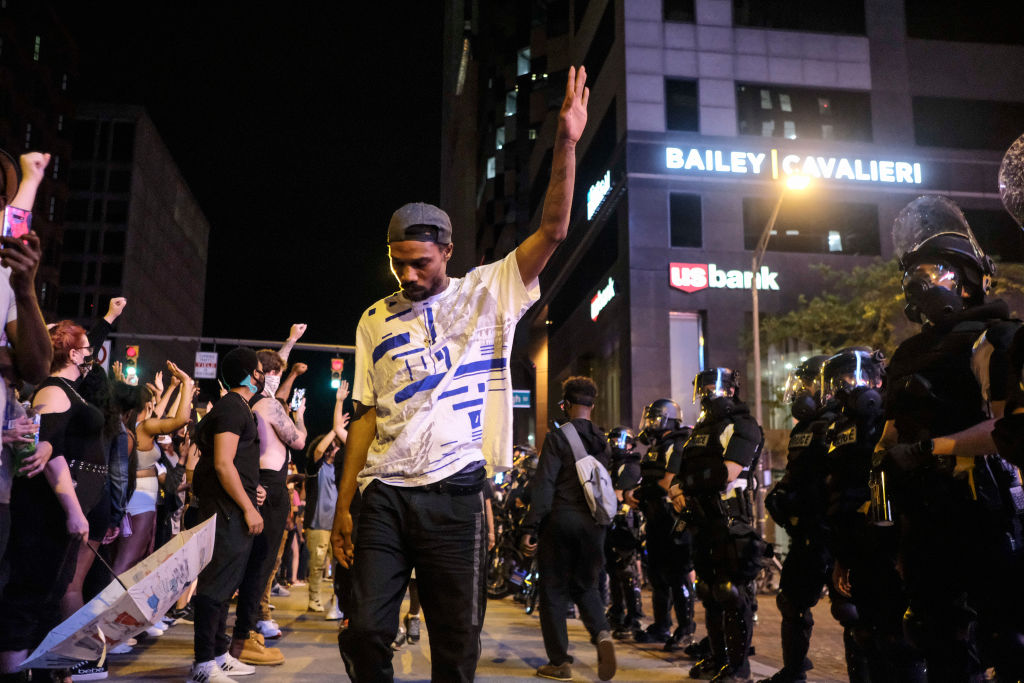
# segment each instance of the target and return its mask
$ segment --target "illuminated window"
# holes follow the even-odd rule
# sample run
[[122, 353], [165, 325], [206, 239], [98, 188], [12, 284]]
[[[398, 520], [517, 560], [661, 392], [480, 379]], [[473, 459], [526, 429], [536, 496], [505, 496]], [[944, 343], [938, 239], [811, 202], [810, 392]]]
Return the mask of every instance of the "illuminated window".
[[496, 158], [492, 156], [487, 159], [486, 166], [486, 179], [490, 180], [494, 178], [496, 174]]
[[516, 114], [517, 98], [517, 92], [513, 90], [508, 92], [506, 96], [505, 113], [506, 116], [513, 116]]
[[36, 35], [34, 39], [33, 60], [38, 62], [40, 58], [41, 42], [41, 36]]
[[[878, 255], [880, 251], [878, 208], [872, 204], [824, 201], [795, 194], [787, 197], [780, 210], [768, 247], [769, 251], [808, 253], [829, 253], [863, 255]], [[754, 250], [775, 205], [775, 198], [743, 198], [744, 248]]]
[[528, 132], [528, 139], [531, 140], [535, 140], [537, 137], [537, 130], [534, 128], [530, 128]]
[[531, 54], [531, 50], [528, 46], [519, 50], [517, 54], [517, 76], [522, 76], [530, 73]]
[[69, 74], [65, 73], [62, 75], [61, 84], [61, 89], [62, 91], [66, 91], [68, 87], [68, 75]]
[[736, 83], [736, 95], [738, 126], [740, 135], [810, 139], [829, 139], [871, 142], [872, 133], [870, 93], [865, 92], [800, 88]]
[[496, 130], [495, 149], [498, 150], [502, 150], [505, 143], [505, 127], [501, 126]]

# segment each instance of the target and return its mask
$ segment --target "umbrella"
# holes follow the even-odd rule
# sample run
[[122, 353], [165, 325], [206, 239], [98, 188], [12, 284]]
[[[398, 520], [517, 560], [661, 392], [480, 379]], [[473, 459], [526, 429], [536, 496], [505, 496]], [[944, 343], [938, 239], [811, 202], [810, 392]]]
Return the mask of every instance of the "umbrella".
[[198, 526], [183, 532], [112, 582], [106, 588], [69, 618], [53, 629], [23, 664], [22, 668], [64, 668], [81, 662], [102, 659], [108, 647], [122, 642], [159, 621], [211, 559], [217, 521], [215, 515]]

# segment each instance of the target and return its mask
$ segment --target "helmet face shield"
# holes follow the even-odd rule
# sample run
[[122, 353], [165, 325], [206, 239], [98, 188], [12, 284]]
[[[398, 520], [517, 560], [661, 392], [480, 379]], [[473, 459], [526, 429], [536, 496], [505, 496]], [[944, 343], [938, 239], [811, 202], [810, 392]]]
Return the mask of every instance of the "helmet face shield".
[[823, 364], [820, 381], [823, 402], [845, 394], [849, 394], [859, 388], [879, 389], [882, 384], [883, 365], [874, 352], [866, 349], [848, 349], [839, 352]]
[[790, 405], [795, 399], [801, 396], [809, 396], [816, 397], [820, 395], [820, 375], [816, 375], [812, 377], [801, 376], [798, 369], [790, 372], [787, 378], [783, 398], [783, 402]]
[[960, 274], [955, 267], [941, 261], [923, 261], [907, 269], [904, 275], [902, 285], [905, 291], [910, 287], [941, 287], [947, 290], [957, 292], [961, 291], [962, 282]]
[[730, 397], [734, 395], [737, 387], [735, 379], [735, 374], [732, 370], [725, 368], [715, 368], [697, 373], [694, 382], [693, 403], [697, 404], [701, 399], [712, 399], [720, 397]]
[[639, 426], [639, 432], [648, 434], [663, 432], [672, 429], [677, 429], [682, 423], [683, 415], [679, 405], [670, 399], [658, 399], [645, 407]]
[[928, 242], [940, 236], [946, 236], [962, 240], [964, 256], [971, 258], [980, 264], [986, 257], [961, 210], [958, 205], [946, 197], [935, 195], [918, 197], [902, 209], [894, 221], [892, 232], [894, 250], [901, 263], [907, 263], [908, 257], [913, 253], [926, 250]]
[[622, 428], [617, 428], [610, 431], [607, 437], [609, 445], [613, 448], [621, 450], [626, 450], [635, 445], [635, 440], [633, 435], [628, 429]]

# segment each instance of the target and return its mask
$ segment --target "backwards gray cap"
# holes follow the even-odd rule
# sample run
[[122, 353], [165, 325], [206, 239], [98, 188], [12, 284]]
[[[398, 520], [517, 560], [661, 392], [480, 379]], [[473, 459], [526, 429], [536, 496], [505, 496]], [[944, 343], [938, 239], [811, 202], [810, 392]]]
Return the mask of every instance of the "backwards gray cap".
[[388, 226], [388, 243], [410, 240], [430, 242], [446, 245], [451, 243], [452, 226], [448, 214], [439, 208], [430, 204], [417, 202], [404, 205], [393, 214]]

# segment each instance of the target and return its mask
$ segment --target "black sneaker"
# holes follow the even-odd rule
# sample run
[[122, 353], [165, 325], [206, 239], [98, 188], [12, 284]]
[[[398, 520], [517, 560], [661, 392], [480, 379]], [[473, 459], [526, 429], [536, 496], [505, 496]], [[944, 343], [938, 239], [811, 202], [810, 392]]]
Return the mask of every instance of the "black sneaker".
[[404, 624], [406, 632], [406, 638], [409, 643], [417, 643], [420, 638], [420, 617], [417, 615], [407, 614], [404, 619]]
[[665, 642], [664, 651], [671, 652], [688, 647], [694, 643], [693, 634], [681, 628], [677, 628], [674, 632]]
[[105, 661], [102, 666], [98, 665], [98, 661], [83, 661], [71, 669], [72, 680], [77, 682], [82, 681], [103, 680], [108, 678], [108, 667]]
[[649, 627], [645, 630], [637, 630], [634, 635], [634, 640], [639, 643], [663, 643], [668, 639], [670, 634], [666, 631]]

